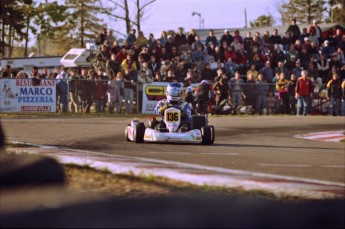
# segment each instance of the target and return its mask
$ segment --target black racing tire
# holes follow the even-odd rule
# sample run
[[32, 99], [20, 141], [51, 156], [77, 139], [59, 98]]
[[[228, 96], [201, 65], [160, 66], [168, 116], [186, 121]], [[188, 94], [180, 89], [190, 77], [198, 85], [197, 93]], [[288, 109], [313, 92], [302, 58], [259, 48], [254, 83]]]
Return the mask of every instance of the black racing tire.
[[206, 125], [206, 117], [203, 115], [193, 115], [192, 118], [192, 127], [190, 128], [195, 129], [200, 129]]
[[[125, 135], [126, 141], [130, 141], [130, 139], [128, 137], [128, 128], [126, 127], [125, 131]], [[130, 126], [130, 124], [127, 125]]]
[[145, 127], [144, 123], [137, 123], [139, 124], [135, 125], [133, 134], [133, 138], [135, 143], [143, 143], [144, 141]]
[[215, 130], [213, 126], [205, 126], [201, 128], [202, 139], [202, 143], [200, 144], [206, 145], [210, 145], [214, 143], [215, 137], [215, 133], [214, 129]]

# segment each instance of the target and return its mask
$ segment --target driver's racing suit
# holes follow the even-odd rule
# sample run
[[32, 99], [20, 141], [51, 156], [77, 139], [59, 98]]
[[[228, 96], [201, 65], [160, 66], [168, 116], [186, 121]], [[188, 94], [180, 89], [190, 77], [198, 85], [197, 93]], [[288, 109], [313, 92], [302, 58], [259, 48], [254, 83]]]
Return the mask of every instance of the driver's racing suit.
[[154, 114], [161, 115], [162, 115], [164, 119], [164, 110], [172, 106], [174, 106], [178, 107], [182, 110], [181, 115], [181, 119], [184, 121], [188, 121], [190, 124], [192, 117], [192, 109], [188, 102], [179, 102], [176, 104], [172, 104], [170, 103], [165, 99], [162, 100], [160, 100], [155, 107], [154, 112]]

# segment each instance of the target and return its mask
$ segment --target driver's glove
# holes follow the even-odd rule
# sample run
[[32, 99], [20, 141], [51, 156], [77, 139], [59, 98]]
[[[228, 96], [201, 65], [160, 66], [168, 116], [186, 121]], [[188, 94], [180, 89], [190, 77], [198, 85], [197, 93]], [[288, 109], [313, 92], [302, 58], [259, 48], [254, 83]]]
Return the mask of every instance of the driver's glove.
[[165, 105], [159, 108], [159, 112], [162, 116], [164, 113], [165, 109], [167, 109], [167, 105]]

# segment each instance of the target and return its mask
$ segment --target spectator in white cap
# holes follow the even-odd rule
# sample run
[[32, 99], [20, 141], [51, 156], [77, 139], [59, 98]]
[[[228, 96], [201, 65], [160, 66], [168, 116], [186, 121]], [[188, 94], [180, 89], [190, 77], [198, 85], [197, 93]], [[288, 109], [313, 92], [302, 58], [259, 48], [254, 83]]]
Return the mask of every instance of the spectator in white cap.
[[311, 38], [312, 36], [312, 39], [310, 40], [314, 41], [314, 38], [316, 42], [317, 40], [317, 45], [323, 44], [322, 43], [322, 31], [320, 27], [318, 25], [318, 21], [314, 19], [313, 22], [313, 26], [312, 24], [309, 28], [309, 34]]
[[321, 54], [327, 59], [330, 59], [332, 54], [336, 51], [329, 45], [329, 41], [327, 40], [326, 39], [323, 43], [321, 50]]
[[222, 44], [223, 44], [224, 40], [227, 44], [228, 47], [233, 41], [233, 36], [229, 33], [228, 29], [225, 29], [224, 32], [224, 34], [222, 35], [219, 43]]

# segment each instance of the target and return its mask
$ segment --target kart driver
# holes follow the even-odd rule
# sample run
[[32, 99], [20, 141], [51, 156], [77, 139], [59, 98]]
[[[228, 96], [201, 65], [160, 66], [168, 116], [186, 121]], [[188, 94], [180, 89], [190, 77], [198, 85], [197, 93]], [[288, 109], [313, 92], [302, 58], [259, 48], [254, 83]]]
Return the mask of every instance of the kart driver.
[[164, 99], [158, 102], [154, 110], [154, 113], [158, 115], [162, 115], [164, 119], [164, 110], [172, 106], [179, 107], [181, 110], [181, 120], [189, 122], [189, 126], [191, 123], [192, 116], [191, 114], [192, 110], [189, 103], [182, 101], [183, 90], [182, 85], [181, 83], [173, 82], [172, 82], [167, 86], [166, 93], [166, 99]]

